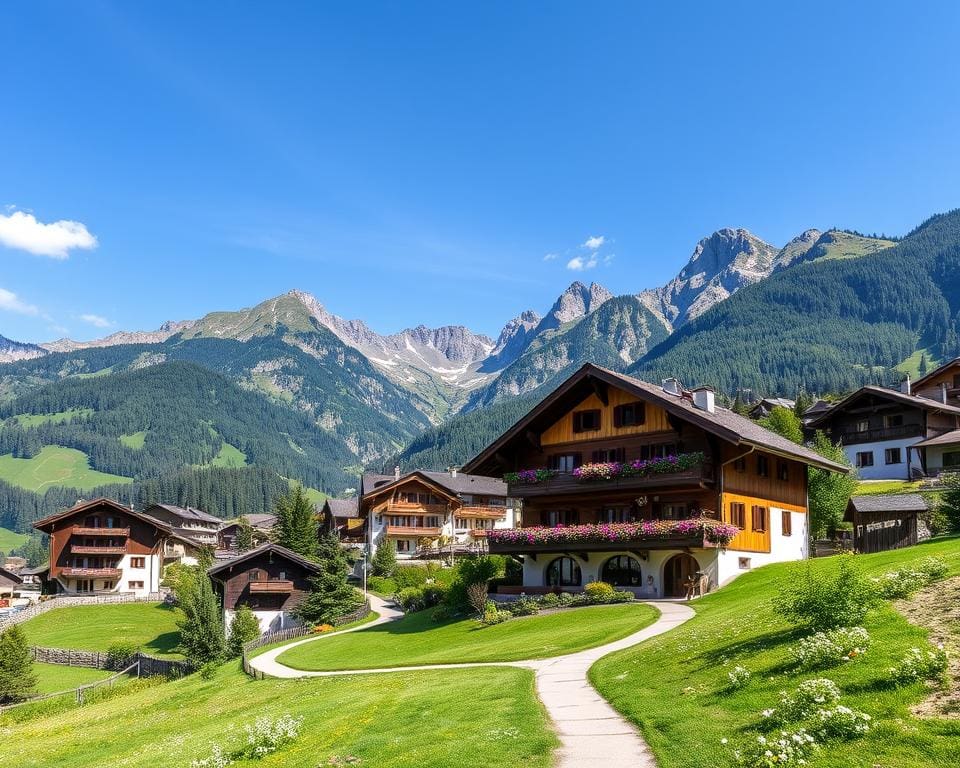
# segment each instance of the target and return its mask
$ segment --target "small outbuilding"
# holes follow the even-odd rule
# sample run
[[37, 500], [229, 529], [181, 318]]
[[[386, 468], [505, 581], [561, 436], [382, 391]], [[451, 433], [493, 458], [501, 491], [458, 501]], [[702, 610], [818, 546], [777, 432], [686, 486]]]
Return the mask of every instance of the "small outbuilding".
[[887, 495], [877, 494], [851, 497], [844, 519], [853, 524], [853, 545], [856, 552], [871, 553], [897, 549], [918, 544], [918, 516], [928, 510], [928, 505], [920, 494], [895, 494]]
[[15, 589], [18, 589], [23, 582], [22, 578], [18, 574], [4, 568], [0, 567], [0, 597], [6, 596], [12, 597]]

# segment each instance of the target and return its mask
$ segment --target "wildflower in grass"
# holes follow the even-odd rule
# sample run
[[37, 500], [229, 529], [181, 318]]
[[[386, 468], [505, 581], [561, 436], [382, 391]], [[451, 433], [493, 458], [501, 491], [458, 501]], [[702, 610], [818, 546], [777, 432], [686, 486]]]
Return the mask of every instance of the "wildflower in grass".
[[743, 666], [737, 665], [734, 669], [728, 672], [729, 687], [732, 689], [739, 689], [745, 687], [749, 682], [751, 675], [750, 671]]
[[775, 737], [758, 736], [756, 740], [733, 751], [735, 764], [744, 768], [767, 768], [806, 765], [818, 748], [815, 738], [802, 728], [794, 732], [780, 731]]
[[825, 678], [817, 678], [802, 682], [792, 695], [782, 690], [777, 708], [763, 710], [761, 714], [764, 719], [772, 723], [780, 725], [807, 719], [820, 709], [829, 707], [837, 702], [840, 697], [840, 690], [833, 681]]
[[816, 633], [803, 639], [791, 649], [791, 653], [798, 667], [803, 670], [822, 669], [859, 658], [865, 654], [870, 644], [870, 634], [862, 627], [845, 627]]
[[815, 723], [814, 730], [822, 740], [835, 739], [850, 740], [864, 735], [870, 730], [871, 716], [842, 705], [837, 706], [818, 710], [815, 716]]
[[908, 651], [897, 666], [888, 668], [888, 675], [892, 683], [898, 686], [907, 685], [920, 680], [934, 680], [943, 676], [948, 664], [948, 658], [944, 645], [940, 644], [933, 648], [922, 649], [915, 647]]

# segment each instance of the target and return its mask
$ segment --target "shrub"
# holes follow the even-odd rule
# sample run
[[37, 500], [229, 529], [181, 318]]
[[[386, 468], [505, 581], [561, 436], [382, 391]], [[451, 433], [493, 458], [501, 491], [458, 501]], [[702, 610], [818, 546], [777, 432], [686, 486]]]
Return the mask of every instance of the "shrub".
[[613, 597], [616, 591], [613, 586], [605, 582], [599, 581], [588, 583], [584, 588], [584, 593], [590, 598], [592, 602], [600, 603], [607, 602]]
[[303, 721], [303, 717], [295, 718], [287, 714], [275, 719], [268, 717], [258, 717], [252, 725], [248, 724], [244, 726], [246, 737], [246, 744], [234, 754], [236, 758], [259, 759], [276, 751], [281, 747], [295, 740], [299, 735]]
[[190, 768], [226, 768], [235, 762], [218, 744], [211, 744], [211, 753], [207, 758], [191, 760]]
[[214, 678], [219, 667], [218, 663], [214, 661], [209, 661], [201, 666], [199, 672], [202, 679], [206, 680], [210, 680]]
[[907, 685], [920, 680], [934, 680], [942, 677], [947, 667], [948, 657], [942, 644], [934, 648], [922, 649], [915, 647], [908, 651], [897, 666], [888, 668], [888, 674], [893, 684], [898, 686]]
[[737, 765], [746, 768], [766, 768], [805, 765], [810, 759], [818, 748], [815, 739], [802, 728], [794, 732], [781, 731], [776, 737], [758, 736], [755, 741], [740, 749], [734, 750], [734, 759]]
[[480, 620], [482, 624], [488, 626], [502, 623], [512, 618], [511, 612], [507, 610], [499, 610], [496, 605], [491, 603], [484, 611]]
[[397, 585], [391, 578], [376, 576], [370, 576], [367, 581], [367, 586], [370, 591], [384, 595], [393, 595], [397, 590]]
[[908, 597], [928, 583], [927, 575], [918, 571], [907, 569], [903, 569], [898, 571], [888, 572], [879, 577], [871, 578], [878, 596], [884, 599], [899, 599]]
[[32, 697], [36, 692], [37, 678], [33, 671], [31, 655], [25, 634], [19, 625], [14, 625], [0, 633], [0, 703], [17, 702]]
[[396, 546], [393, 540], [387, 539], [380, 543], [374, 554], [370, 565], [373, 576], [389, 578], [397, 567], [396, 560]]
[[865, 713], [854, 710], [842, 705], [838, 705], [832, 708], [821, 709], [816, 712], [814, 730], [822, 740], [834, 739], [850, 740], [859, 737], [869, 732], [871, 717]]
[[256, 639], [260, 636], [260, 626], [259, 621], [249, 606], [243, 605], [236, 610], [230, 624], [229, 635], [227, 645], [228, 654], [233, 657], [240, 656], [243, 652], [243, 646]]
[[833, 576], [814, 575], [811, 565], [807, 564], [805, 575], [791, 580], [789, 584], [781, 589], [773, 605], [777, 613], [793, 623], [804, 625], [816, 630], [860, 625], [867, 613], [876, 601], [876, 595], [869, 581], [865, 579], [854, 563], [855, 555], [840, 555], [837, 572]]
[[828, 707], [836, 703], [840, 697], [840, 690], [833, 681], [825, 678], [818, 678], [803, 681], [792, 695], [782, 690], [778, 706], [774, 709], [767, 709], [761, 713], [764, 719], [774, 724], [781, 725], [809, 718], [820, 709]]
[[394, 598], [403, 611], [408, 612], [413, 612], [422, 610], [425, 606], [423, 589], [418, 587], [409, 587], [398, 590]]
[[732, 689], [739, 689], [743, 688], [749, 683], [751, 676], [750, 671], [743, 666], [737, 665], [734, 669], [728, 672], [729, 688]]
[[549, 593], [542, 596], [539, 601], [542, 608], [547, 609], [556, 608], [560, 606], [560, 599], [558, 595], [553, 593]]
[[433, 612], [431, 617], [433, 622], [441, 622], [449, 620], [455, 616], [456, 614], [455, 610], [446, 604], [440, 604]]
[[565, 607], [573, 605], [575, 603], [576, 597], [572, 593], [562, 592], [557, 595], [558, 603], [559, 607]]
[[397, 589], [402, 589], [410, 587], [421, 587], [427, 583], [428, 576], [428, 572], [426, 568], [421, 566], [398, 566], [393, 570], [392, 578], [396, 585]]
[[840, 628], [816, 633], [802, 640], [790, 650], [799, 668], [804, 670], [823, 669], [858, 658], [865, 654], [870, 644], [870, 636], [863, 627], [852, 627], [850, 628]]
[[485, 581], [470, 584], [467, 588], [467, 597], [470, 607], [478, 614], [483, 614], [487, 603], [488, 587]]
[[929, 556], [920, 560], [916, 565], [916, 570], [926, 574], [929, 582], [933, 582], [943, 579], [949, 571], [949, 567], [946, 561], [938, 557]]
[[107, 660], [108, 668], [112, 670], [120, 670], [127, 666], [132, 658], [136, 655], [139, 649], [136, 644], [128, 641], [119, 641], [111, 644], [107, 650]]
[[633, 592], [627, 591], [616, 591], [608, 601], [612, 603], [621, 603], [634, 601], [636, 597]]
[[520, 616], [533, 615], [539, 612], [541, 608], [541, 602], [524, 596], [512, 602], [505, 605], [504, 608], [514, 616]]

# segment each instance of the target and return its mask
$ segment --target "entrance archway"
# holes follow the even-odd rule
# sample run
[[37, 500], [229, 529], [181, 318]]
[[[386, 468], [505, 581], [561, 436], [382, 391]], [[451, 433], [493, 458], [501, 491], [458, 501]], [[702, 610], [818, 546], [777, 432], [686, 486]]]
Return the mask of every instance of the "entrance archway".
[[605, 582], [617, 587], [638, 587], [642, 585], [640, 562], [628, 555], [617, 555], [606, 561], [601, 572], [601, 581]]
[[695, 558], [688, 554], [678, 554], [671, 557], [664, 565], [664, 597], [684, 597], [686, 593], [685, 583], [689, 577], [695, 574], [699, 569], [699, 565]]

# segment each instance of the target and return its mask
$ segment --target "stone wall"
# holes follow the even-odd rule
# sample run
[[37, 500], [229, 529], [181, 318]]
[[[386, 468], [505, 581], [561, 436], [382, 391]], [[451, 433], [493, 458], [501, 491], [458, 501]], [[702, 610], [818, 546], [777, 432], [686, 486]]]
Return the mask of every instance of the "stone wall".
[[177, 677], [188, 674], [192, 671], [192, 666], [186, 661], [160, 658], [139, 652], [126, 659], [112, 660], [106, 652], [40, 647], [32, 647], [31, 652], [34, 660], [38, 662], [68, 666], [76, 666], [115, 671], [119, 671], [135, 663], [139, 663], [139, 677], [146, 677], [158, 675], [169, 677]]
[[76, 606], [144, 602], [161, 602], [166, 595], [159, 593], [153, 593], [143, 596], [137, 596], [130, 594], [75, 596], [55, 596], [22, 610], [0, 619], [0, 631], [15, 624], [19, 624], [56, 608]]

